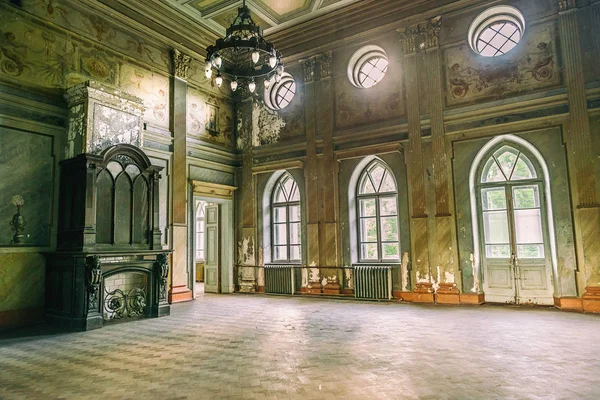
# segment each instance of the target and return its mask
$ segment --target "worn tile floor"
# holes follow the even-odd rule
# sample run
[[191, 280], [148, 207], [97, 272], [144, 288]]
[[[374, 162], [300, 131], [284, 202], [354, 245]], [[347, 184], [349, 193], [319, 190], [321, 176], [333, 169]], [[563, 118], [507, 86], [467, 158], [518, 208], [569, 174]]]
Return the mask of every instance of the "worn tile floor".
[[471, 307], [451, 307], [242, 295], [201, 295], [196, 301], [172, 306], [172, 316], [110, 325], [91, 332], [45, 335], [30, 333], [26, 336], [0, 339], [0, 399], [6, 399], [122, 399], [414, 399], [600, 399], [600, 316], [561, 312], [550, 309], [493, 306]]

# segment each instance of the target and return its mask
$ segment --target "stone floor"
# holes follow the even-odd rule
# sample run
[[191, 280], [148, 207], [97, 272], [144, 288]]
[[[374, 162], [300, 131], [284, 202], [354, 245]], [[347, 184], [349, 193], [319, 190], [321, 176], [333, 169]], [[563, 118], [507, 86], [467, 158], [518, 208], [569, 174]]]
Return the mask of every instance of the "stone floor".
[[466, 307], [419, 305], [243, 295], [206, 295], [193, 302], [172, 306], [172, 316], [110, 325], [98, 330], [83, 333], [41, 334], [37, 331], [25, 330], [0, 339], [0, 399], [106, 398], [165, 399], [289, 399], [596, 399], [600, 398], [600, 316], [561, 312], [550, 309], [492, 306]]

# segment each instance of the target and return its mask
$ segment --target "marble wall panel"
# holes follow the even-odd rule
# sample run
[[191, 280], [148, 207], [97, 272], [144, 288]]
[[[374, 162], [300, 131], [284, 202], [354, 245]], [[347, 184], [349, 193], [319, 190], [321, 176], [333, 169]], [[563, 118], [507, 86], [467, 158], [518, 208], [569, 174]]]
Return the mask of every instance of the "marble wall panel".
[[458, 105], [488, 99], [500, 99], [512, 94], [541, 89], [558, 85], [561, 81], [561, 76], [557, 54], [556, 36], [554, 20], [540, 24], [529, 26], [519, 45], [505, 55], [496, 57], [485, 57], [477, 55], [466, 42], [459, 45], [445, 50], [446, 80], [446, 102], [448, 106]]
[[9, 223], [18, 210], [13, 203], [13, 196], [21, 196], [24, 202], [20, 209], [21, 214], [25, 221], [24, 236], [22, 245], [27, 246], [45, 247], [50, 246], [50, 228], [52, 213], [54, 186], [54, 169], [53, 138], [45, 135], [28, 133], [0, 127], [0, 170], [2, 178], [0, 182], [0, 234], [0, 246], [11, 246], [14, 234]]

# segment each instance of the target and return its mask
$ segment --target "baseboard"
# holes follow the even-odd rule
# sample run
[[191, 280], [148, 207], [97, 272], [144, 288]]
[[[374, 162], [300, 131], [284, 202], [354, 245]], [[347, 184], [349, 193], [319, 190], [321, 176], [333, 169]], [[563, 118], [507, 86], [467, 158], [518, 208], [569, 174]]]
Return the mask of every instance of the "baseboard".
[[483, 304], [485, 301], [485, 295], [482, 293], [463, 293], [459, 295], [460, 304], [464, 304], [479, 305]]
[[44, 308], [28, 308], [26, 309], [4, 311], [0, 311], [0, 330], [6, 329], [10, 329], [35, 324], [44, 321]]
[[583, 302], [581, 298], [571, 297], [563, 297], [559, 298], [555, 297], [554, 300], [554, 306], [562, 310], [582, 312], [584, 311]]

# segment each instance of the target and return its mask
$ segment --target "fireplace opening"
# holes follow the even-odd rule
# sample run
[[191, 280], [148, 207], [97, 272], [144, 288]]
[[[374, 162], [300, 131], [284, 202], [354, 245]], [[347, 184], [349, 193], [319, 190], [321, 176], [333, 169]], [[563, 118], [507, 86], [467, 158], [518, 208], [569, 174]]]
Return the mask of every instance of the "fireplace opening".
[[147, 316], [148, 310], [148, 276], [146, 273], [133, 271], [124, 271], [104, 277], [103, 318], [106, 321], [112, 321]]

